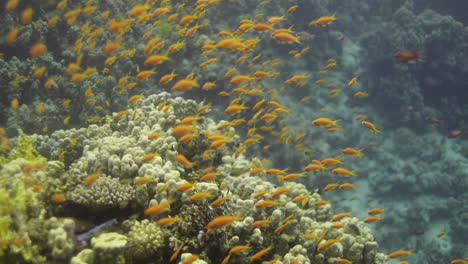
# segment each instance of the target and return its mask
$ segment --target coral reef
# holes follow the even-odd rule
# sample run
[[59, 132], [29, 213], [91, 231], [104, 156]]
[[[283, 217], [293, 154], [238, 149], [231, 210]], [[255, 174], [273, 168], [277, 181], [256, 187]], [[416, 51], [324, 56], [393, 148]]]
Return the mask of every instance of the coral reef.
[[[66, 219], [62, 224], [48, 225], [48, 242], [45, 249], [48, 254], [41, 257], [57, 260], [71, 258], [72, 263], [122, 263], [157, 258], [162, 261], [180, 248], [185, 252], [200, 255], [200, 263], [219, 263], [227, 254], [220, 254], [235, 246], [247, 243], [253, 247], [252, 252], [273, 245], [272, 255], [282, 257], [282, 263], [288, 263], [294, 259], [308, 263], [328, 263], [338, 258], [348, 258], [356, 263], [385, 263], [385, 256], [377, 252], [377, 245], [368, 228], [355, 218], [344, 219], [340, 223], [351, 227], [340, 229], [332, 228], [330, 206], [316, 206], [315, 202], [322, 200], [318, 193], [310, 194], [303, 184], [291, 182], [285, 184], [288, 192], [279, 196], [272, 194], [279, 187], [265, 179], [265, 172], [252, 177], [246, 168], [259, 161], [250, 161], [241, 154], [236, 159], [233, 155], [235, 149], [228, 145], [212, 154], [220, 157], [209, 161], [203, 161], [200, 148], [207, 146], [204, 134], [199, 134], [200, 145], [178, 144], [171, 134], [172, 128], [185, 117], [196, 111], [197, 105], [192, 101], [179, 98], [172, 99], [165, 93], [144, 98], [131, 109], [143, 118], [133, 118], [129, 115], [100, 126], [94, 125], [80, 131], [82, 155], [71, 162], [64, 176], [55, 175], [64, 183], [61, 192], [67, 194], [67, 200], [49, 204], [44, 209], [66, 212], [73, 209], [77, 204], [94, 209], [113, 207], [117, 210], [123, 210], [126, 206], [118, 206], [125, 201], [133, 212], [147, 219], [123, 221], [115, 227], [120, 233], [100, 231], [92, 236], [90, 249], [76, 250], [81, 247], [73, 241], [72, 235], [65, 230], [75, 230], [73, 223]], [[177, 191], [177, 187], [198, 180], [202, 167], [195, 169], [184, 168], [175, 161], [175, 156], [183, 153], [202, 166], [203, 162], [208, 162], [205, 166], [216, 165], [219, 178], [212, 182], [198, 182], [195, 187], [183, 192]], [[206, 224], [218, 215], [241, 215], [243, 219], [222, 230], [215, 230], [213, 234], [206, 234]], [[53, 143], [57, 135], [75, 134], [77, 130], [53, 132], [50, 136], [35, 136], [35, 143], [40, 151], [49, 152], [50, 146], [60, 149], [60, 143]], [[217, 124], [208, 118], [202, 117], [197, 126], [198, 130], [215, 132]], [[317, 255], [316, 250], [318, 245], [332, 239], [340, 239], [337, 243]], [[86, 175], [97, 170], [103, 173], [88, 186], [82, 184]], [[155, 222], [164, 217], [175, 217], [179, 222], [174, 225], [160, 225]], [[275, 200], [271, 209], [254, 206], [261, 201]], [[142, 162], [142, 155], [157, 151], [158, 155], [149, 162]], [[58, 189], [46, 189], [41, 202], [45, 203]], [[242, 263], [248, 261], [246, 255], [231, 256], [231, 262]], [[253, 221], [268, 219], [270, 223], [264, 227], [252, 227]], [[165, 112], [158, 110], [158, 105], [166, 100], [172, 107]], [[162, 132], [157, 140], [149, 141], [147, 135], [154, 131]], [[300, 204], [290, 201], [297, 196], [307, 197], [307, 202]], [[220, 197], [228, 198], [219, 206], [214, 206], [213, 201]], [[149, 182], [143, 185], [136, 182], [137, 177], [147, 177]], [[10, 257], [18, 251], [11, 245], [5, 253]], [[23, 159], [16, 159], [9, 162], [3, 169], [9, 168]], [[207, 193], [205, 198], [195, 199], [193, 195]], [[147, 210], [154, 207], [160, 210], [156, 215]], [[265, 191], [264, 197], [255, 198], [255, 193]], [[109, 141], [120, 143], [116, 145], [109, 145]], [[20, 180], [17, 185], [25, 187]], [[22, 173], [19, 166], [16, 173]], [[281, 248], [275, 245], [289, 245]], [[44, 222], [52, 221], [43, 217]], [[137, 169], [128, 169], [135, 165]], [[308, 239], [303, 234], [310, 234]], [[64, 136], [66, 142], [69, 136]]]
[[[2, 4], [0, 20], [3, 30], [0, 39], [0, 207], [0, 262], [17, 263], [224, 263], [332, 264], [336, 263], [381, 264], [388, 262], [376, 241], [387, 250], [401, 248], [441, 248], [437, 251], [411, 255], [408, 260], [424, 263], [448, 262], [448, 256], [463, 254], [466, 225], [466, 143], [466, 99], [464, 95], [468, 34], [465, 16], [450, 16], [443, 8], [453, 8], [447, 3], [427, 3], [422, 0], [339, 3], [315, 0], [289, 4], [282, 1], [225, 1], [213, 0], [185, 1], [91, 1], [28, 2], [9, 0]], [[391, 55], [402, 48], [422, 53], [423, 60], [410, 64], [395, 60]], [[384, 207], [389, 215], [367, 217], [368, 206]], [[445, 139], [448, 131], [459, 129], [456, 140]], [[309, 123], [311, 119], [322, 119], [326, 124]], [[357, 154], [346, 153], [344, 147], [352, 147]], [[441, 230], [454, 235], [438, 237]], [[361, 156], [373, 156], [372, 161]]]

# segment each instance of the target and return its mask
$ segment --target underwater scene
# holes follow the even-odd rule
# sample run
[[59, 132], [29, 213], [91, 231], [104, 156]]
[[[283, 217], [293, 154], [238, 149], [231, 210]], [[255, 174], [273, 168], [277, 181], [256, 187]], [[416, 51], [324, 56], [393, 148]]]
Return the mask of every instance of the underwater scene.
[[148, 263], [209, 264], [446, 264], [468, 263], [468, 14], [468, 2], [461, 1], [383, 0], [379, 1], [297, 0], [0, 0], [0, 263], [144, 264]]

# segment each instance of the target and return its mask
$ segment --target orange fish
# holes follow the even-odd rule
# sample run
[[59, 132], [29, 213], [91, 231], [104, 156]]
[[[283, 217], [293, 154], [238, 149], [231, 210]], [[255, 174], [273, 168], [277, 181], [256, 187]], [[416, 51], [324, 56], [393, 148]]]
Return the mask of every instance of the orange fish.
[[20, 14], [20, 22], [25, 25], [30, 24], [32, 20], [33, 14], [34, 16], [34, 11], [31, 7], [27, 7], [27, 8], [23, 10]]
[[252, 223], [252, 227], [256, 228], [265, 226], [266, 225], [270, 223], [272, 221], [270, 220], [260, 220], [256, 221]]
[[209, 204], [211, 205], [209, 206], [216, 207], [218, 206], [226, 200], [230, 198], [228, 197], [221, 197], [219, 198]]
[[415, 63], [419, 61], [421, 61], [421, 54], [418, 52], [416, 52], [408, 50], [400, 50], [393, 54], [393, 56], [394, 58], [403, 63]]
[[17, 38], [18, 32], [18, 30], [17, 29], [13, 29], [7, 34], [6, 39], [7, 46], [8, 45], [13, 45], [15, 42]]
[[381, 217], [373, 216], [369, 216], [371, 217], [368, 217], [362, 220], [366, 223], [373, 223], [377, 221], [381, 220]]
[[337, 19], [334, 13], [333, 15], [329, 16], [323, 16], [321, 17], [316, 20], [311, 21], [308, 25], [311, 26], [326, 26], [330, 24]]
[[393, 252], [387, 255], [388, 258], [399, 258], [405, 256], [412, 255], [414, 250], [399, 250], [394, 252]]
[[19, 2], [19, 0], [8, 0], [5, 6], [5, 9], [8, 11], [12, 11], [18, 6]]
[[271, 193], [271, 197], [274, 198], [279, 197], [279, 196], [292, 190], [293, 189], [287, 188], [282, 187], [280, 188], [279, 188], [275, 190]]
[[267, 200], [263, 200], [265, 201], [260, 201], [255, 204], [255, 207], [260, 208], [262, 208], [271, 207], [271, 206], [279, 204], [279, 202], [277, 201]]
[[34, 58], [38, 57], [42, 55], [46, 52], [47, 52], [47, 48], [43, 43], [39, 42], [35, 44], [34, 44], [30, 50], [30, 53], [33, 58]]
[[94, 183], [101, 175], [100, 171], [95, 173], [90, 174], [83, 180], [83, 184], [86, 186], [88, 186]]
[[357, 81], [357, 77], [352, 78], [350, 81], [349, 81], [347, 85], [348, 87], [352, 87]]
[[186, 168], [192, 168], [194, 165], [194, 163], [188, 160], [184, 155], [180, 154], [179, 154], [177, 155], [176, 156], [176, 161], [181, 165]]
[[148, 207], [144, 210], [144, 214], [149, 215], [158, 215], [162, 213], [168, 209], [169, 205], [173, 202], [171, 201], [164, 201], [157, 205], [152, 206]]
[[266, 248], [259, 251], [250, 257], [250, 261], [255, 261], [261, 258], [269, 252], [273, 247], [274, 246], [270, 246]]
[[346, 155], [350, 155], [358, 158], [361, 158], [363, 154], [362, 155], [362, 151], [363, 149], [358, 150], [350, 147], [344, 149], [343, 148], [342, 153]]
[[189, 125], [176, 125], [172, 130], [171, 134], [172, 136], [181, 137], [195, 132], [195, 128], [193, 126]]
[[191, 90], [195, 87], [199, 87], [198, 82], [197, 84], [196, 80], [183, 79], [178, 81], [177, 81], [171, 89], [171, 91], [187, 91]]
[[352, 213], [350, 212], [346, 212], [344, 213], [340, 213], [333, 216], [332, 215], [331, 221], [333, 222], [338, 221], [344, 218], [352, 215]]
[[329, 248], [336, 243], [339, 242], [337, 239], [330, 239], [332, 240], [328, 240], [323, 243], [319, 244], [317, 248], [318, 253], [319, 252], [321, 251]]
[[372, 208], [374, 209], [370, 209], [368, 212], [369, 215], [374, 215], [383, 214], [385, 211], [382, 209], [376, 208]]
[[61, 193], [56, 193], [51, 196], [51, 198], [52, 202], [57, 203], [61, 203], [65, 201], [66, 199], [66, 198], [65, 194]]
[[11, 101], [10, 106], [11, 110], [12, 108], [13, 110], [18, 108], [19, 104], [19, 102], [17, 98], [13, 98]]
[[200, 201], [208, 198], [212, 196], [213, 196], [213, 194], [209, 192], [198, 192], [196, 193], [195, 193], [189, 197], [189, 200], [194, 201]]
[[176, 186], [176, 191], [182, 192], [192, 188], [195, 186], [195, 183], [185, 183], [183, 184], [182, 184], [177, 187]]
[[235, 114], [239, 113], [245, 109], [247, 109], [248, 108], [243, 105], [233, 104], [234, 105], [229, 105], [225, 110], [224, 112], [231, 115], [235, 115]]
[[145, 163], [150, 162], [156, 157], [160, 155], [157, 153], [147, 153], [149, 154], [145, 154], [142, 158], [142, 162]]
[[351, 171], [347, 169], [339, 167], [334, 169], [333, 168], [332, 172], [339, 176], [347, 177], [350, 176], [357, 176], [354, 172], [356, 171]]
[[338, 125], [337, 122], [341, 120], [332, 120], [328, 118], [318, 118], [314, 120], [313, 119], [312, 124], [321, 127], [337, 126]]
[[375, 133], [380, 133], [382, 132], [378, 130], [374, 124], [368, 121], [363, 121], [362, 124], [364, 127]]
[[162, 218], [157, 221], [157, 224], [164, 226], [171, 225], [175, 223], [180, 220], [179, 218], [175, 217], [164, 217], [166, 218]]
[[347, 189], [354, 188], [355, 185], [350, 183], [344, 183], [340, 185], [339, 188], [342, 189]]
[[207, 233], [211, 233], [213, 230], [224, 227], [231, 224], [236, 221], [241, 221], [242, 219], [241, 217], [237, 216], [219, 216], [211, 220], [207, 225]]

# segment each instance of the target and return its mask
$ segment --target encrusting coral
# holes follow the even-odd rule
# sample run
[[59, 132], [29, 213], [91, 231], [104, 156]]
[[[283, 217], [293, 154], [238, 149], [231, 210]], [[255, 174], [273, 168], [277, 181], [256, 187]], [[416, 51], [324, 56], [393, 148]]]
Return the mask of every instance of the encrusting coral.
[[[92, 253], [74, 241], [78, 240], [73, 231], [67, 233], [62, 225], [44, 225], [50, 235], [68, 245], [75, 243], [73, 250], [68, 246], [51, 243], [37, 252], [48, 252], [41, 258], [55, 260], [73, 257], [72, 263], [94, 263], [125, 263], [157, 258], [166, 262], [169, 257], [178, 258], [180, 253], [197, 255], [203, 263], [219, 263], [229, 255], [230, 263], [247, 263], [254, 253], [271, 246], [269, 257], [283, 259], [276, 263], [290, 263], [295, 260], [305, 263], [332, 263], [342, 257], [361, 264], [385, 263], [385, 256], [377, 251], [377, 245], [369, 229], [356, 218], [348, 217], [336, 222], [330, 221], [332, 214], [330, 205], [315, 205], [321, 198], [319, 194], [310, 192], [300, 183], [286, 182], [281, 186], [267, 181], [267, 174], [250, 175], [250, 168], [261, 165], [260, 161], [247, 159], [242, 153], [234, 154], [239, 137], [232, 137], [229, 143], [214, 150], [210, 159], [203, 159], [202, 154], [209, 146], [207, 135], [216, 133], [217, 123], [202, 116], [195, 126], [200, 144], [178, 143], [174, 136], [174, 128], [182, 119], [195, 113], [198, 106], [194, 101], [171, 97], [164, 93], [142, 99], [132, 106], [128, 114], [101, 125], [93, 125], [86, 129], [79, 129], [81, 156], [71, 159], [65, 172], [57, 176], [52, 168], [49, 182], [60, 181], [37, 193], [31, 192], [28, 207], [35, 198], [38, 209], [42, 208], [42, 221], [48, 222], [47, 215], [53, 212], [69, 213], [78, 205], [96, 209], [113, 207], [112, 211], [128, 210], [137, 216], [138, 220], [119, 219], [112, 229], [121, 231], [109, 234], [106, 227], [93, 236], [90, 242]], [[47, 153], [52, 145], [56, 147], [55, 152], [60, 152], [64, 145], [53, 143], [59, 134], [67, 138], [69, 133], [76, 135], [76, 130], [54, 132], [49, 136], [34, 136], [34, 144], [41, 150]], [[227, 227], [206, 232], [208, 223], [217, 217], [233, 215], [240, 218]], [[5, 164], [2, 170], [8, 170], [7, 175], [24, 174], [18, 163], [28, 164], [25, 160], [15, 159]], [[229, 249], [246, 243], [250, 248], [247, 254], [230, 254]], [[3, 248], [3, 254], [10, 258], [22, 251], [16, 246], [10, 245]], [[206, 167], [215, 167], [215, 177], [207, 181], [200, 181]], [[104, 248], [101, 242], [109, 239], [118, 244], [113, 250]], [[18, 180], [16, 186], [24, 192], [30, 193], [31, 187]], [[0, 231], [12, 235], [12, 223], [7, 221]], [[18, 235], [29, 233], [27, 225], [25, 221], [16, 231]], [[195, 165], [189, 166], [177, 160], [177, 155], [183, 155]], [[32, 243], [25, 240], [21, 246], [26, 250]], [[147, 137], [154, 132], [160, 133], [156, 140]], [[318, 250], [323, 244], [333, 240], [337, 242]], [[165, 110], [160, 107], [162, 103], [172, 106]], [[149, 158], [145, 157], [148, 153], [158, 153]], [[54, 169], [54, 162], [63, 163], [59, 161], [48, 161]], [[257, 224], [258, 220], [266, 220], [265, 224]], [[54, 197], [58, 193], [63, 194], [63, 198]], [[49, 170], [48, 166], [36, 171]], [[115, 249], [116, 254], [106, 254]], [[267, 207], [259, 205], [271, 202]]]

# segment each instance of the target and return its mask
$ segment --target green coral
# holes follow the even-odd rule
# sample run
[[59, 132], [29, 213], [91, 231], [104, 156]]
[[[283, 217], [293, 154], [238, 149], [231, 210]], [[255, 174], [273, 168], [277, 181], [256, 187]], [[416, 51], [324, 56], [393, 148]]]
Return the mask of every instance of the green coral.
[[10, 227], [12, 219], [6, 213], [6, 212], [9, 208], [8, 203], [8, 192], [2, 188], [0, 188], [0, 239], [1, 237], [0, 246], [0, 257], [4, 255], [4, 251], [6, 248], [6, 243], [5, 239], [6, 239], [9, 232]]
[[32, 162], [44, 162], [47, 160], [42, 156], [41, 156], [34, 146], [34, 142], [32, 138], [26, 135], [22, 130], [18, 130], [19, 134], [17, 141], [15, 145], [12, 149], [8, 151], [4, 151], [0, 153], [0, 165], [3, 165], [10, 161], [20, 158], [22, 158]]
[[0, 187], [0, 209], [1, 215], [0, 222], [0, 234], [3, 240], [3, 246], [0, 250], [0, 262], [4, 259], [13, 260], [8, 263], [16, 263], [13, 259], [33, 260], [34, 264], [35, 262], [45, 258], [39, 254], [40, 250], [38, 245], [34, 245], [31, 240], [27, 231], [28, 225], [28, 220], [32, 218], [39, 218], [43, 219], [44, 216], [41, 209], [43, 207], [33, 192], [20, 182], [16, 182], [9, 190]]

